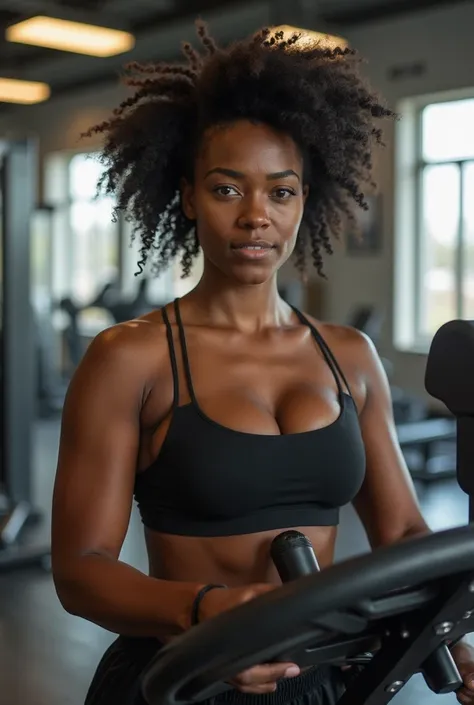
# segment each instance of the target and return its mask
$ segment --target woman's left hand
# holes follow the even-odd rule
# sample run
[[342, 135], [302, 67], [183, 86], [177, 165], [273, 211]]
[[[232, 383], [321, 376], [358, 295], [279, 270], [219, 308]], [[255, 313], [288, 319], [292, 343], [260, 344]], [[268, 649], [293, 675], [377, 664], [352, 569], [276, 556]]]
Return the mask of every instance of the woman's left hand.
[[459, 702], [463, 705], [474, 705], [474, 648], [467, 643], [463, 641], [455, 645], [451, 651], [464, 683], [464, 685], [456, 694]]

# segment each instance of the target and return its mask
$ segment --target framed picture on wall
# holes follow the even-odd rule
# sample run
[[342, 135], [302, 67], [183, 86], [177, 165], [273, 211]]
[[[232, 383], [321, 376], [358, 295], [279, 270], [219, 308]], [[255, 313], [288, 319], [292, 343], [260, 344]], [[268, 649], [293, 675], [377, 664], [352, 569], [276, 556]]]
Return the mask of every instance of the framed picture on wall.
[[346, 250], [349, 255], [354, 256], [365, 256], [376, 255], [380, 253], [382, 248], [382, 196], [378, 193], [377, 195], [365, 197], [369, 207], [367, 211], [360, 208], [355, 212], [359, 231], [355, 230], [349, 230], [347, 234], [346, 245]]

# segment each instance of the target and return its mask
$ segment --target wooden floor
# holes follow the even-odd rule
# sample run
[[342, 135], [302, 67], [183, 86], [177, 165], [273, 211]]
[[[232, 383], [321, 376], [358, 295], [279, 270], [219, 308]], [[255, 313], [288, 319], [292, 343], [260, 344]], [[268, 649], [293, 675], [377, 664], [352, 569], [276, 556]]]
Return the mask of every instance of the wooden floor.
[[[63, 611], [56, 597], [50, 574], [32, 568], [0, 576], [0, 705], [83, 705], [85, 693], [100, 656], [114, 636], [80, 619], [72, 617]], [[40, 422], [36, 430], [35, 477], [37, 504], [44, 509], [46, 517], [44, 524], [34, 537], [39, 543], [49, 537], [49, 514], [58, 440], [58, 423], [54, 421]], [[454, 482], [446, 481], [419, 491], [420, 499], [424, 514], [432, 529], [437, 530], [467, 523], [467, 501]], [[337, 550], [338, 560], [367, 550], [367, 542], [361, 526], [352, 509], [348, 508], [343, 512]], [[427, 688], [421, 678], [414, 677], [392, 702], [396, 705], [452, 705], [457, 701], [453, 695], [435, 696]], [[146, 570], [146, 560], [140, 522], [134, 513], [121, 558], [142, 570]]]

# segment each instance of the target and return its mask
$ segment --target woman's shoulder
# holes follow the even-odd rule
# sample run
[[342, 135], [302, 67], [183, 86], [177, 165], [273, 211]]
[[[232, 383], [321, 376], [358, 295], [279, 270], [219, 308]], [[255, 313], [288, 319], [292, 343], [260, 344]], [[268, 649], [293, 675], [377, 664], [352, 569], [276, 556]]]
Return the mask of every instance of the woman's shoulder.
[[68, 408], [81, 407], [87, 409], [102, 408], [108, 413], [112, 407], [117, 414], [126, 413], [132, 408], [141, 414], [154, 389], [159, 389], [158, 402], [153, 405], [153, 422], [163, 417], [171, 405], [173, 395], [172, 370], [165, 325], [157, 311], [137, 319], [119, 323], [105, 329], [95, 336], [85, 352], [73, 376], [68, 389]]
[[308, 320], [312, 323], [321, 335], [334, 356], [348, 381], [353, 396], [359, 410], [363, 409], [366, 401], [368, 388], [372, 387], [377, 388], [385, 384], [383, 368], [378, 353], [372, 340], [363, 332], [352, 327], [319, 321], [308, 315]]
[[343, 325], [320, 321], [305, 313], [306, 317], [322, 336], [328, 346], [336, 357], [342, 356], [367, 363], [372, 358], [377, 355], [373, 342], [365, 333], [351, 326]]
[[155, 310], [139, 318], [119, 323], [106, 328], [96, 335], [90, 344], [86, 354], [89, 359], [99, 365], [103, 364], [126, 369], [146, 372], [151, 368], [156, 369], [160, 362], [169, 358], [168, 344], [165, 325], [160, 310]]

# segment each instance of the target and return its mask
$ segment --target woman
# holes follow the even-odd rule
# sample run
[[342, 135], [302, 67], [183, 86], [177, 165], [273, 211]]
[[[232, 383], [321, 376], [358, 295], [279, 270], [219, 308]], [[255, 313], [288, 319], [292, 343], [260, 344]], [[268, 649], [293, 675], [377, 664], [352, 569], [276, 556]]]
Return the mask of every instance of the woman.
[[[185, 275], [202, 247], [205, 272], [191, 293], [161, 310], [102, 332], [92, 343], [72, 380], [65, 405], [53, 510], [53, 571], [58, 594], [65, 609], [120, 635], [103, 657], [87, 696], [86, 705], [139, 705], [140, 673], [162, 644], [197, 623], [274, 588], [280, 582], [268, 554], [272, 538], [285, 529], [301, 529], [311, 540], [322, 568], [332, 563], [340, 507], [353, 500], [374, 547], [427, 531], [396, 441], [388, 386], [379, 360], [370, 342], [357, 331], [316, 321], [291, 308], [278, 296], [276, 279], [279, 268], [293, 255], [301, 272], [305, 270], [309, 249], [318, 272], [322, 272], [321, 249], [331, 253], [330, 233], [336, 233], [352, 202], [365, 207], [361, 185], [370, 178], [372, 144], [382, 140], [374, 119], [391, 116], [358, 76], [353, 52], [310, 46], [267, 30], [224, 51], [216, 47], [203, 25], [198, 25], [206, 57], [185, 44], [187, 66], [130, 66], [139, 75], [127, 81], [139, 90], [107, 122], [90, 130], [105, 135], [103, 184], [133, 220], [142, 244], [141, 268], [152, 254], [158, 271], [180, 256]], [[300, 673], [296, 664], [262, 664], [234, 677], [234, 688], [216, 701], [334, 704], [342, 691], [341, 671], [322, 667]], [[143, 519], [150, 566], [149, 577], [117, 560], [128, 525], [134, 495]], [[470, 664], [467, 646], [462, 657]]]

